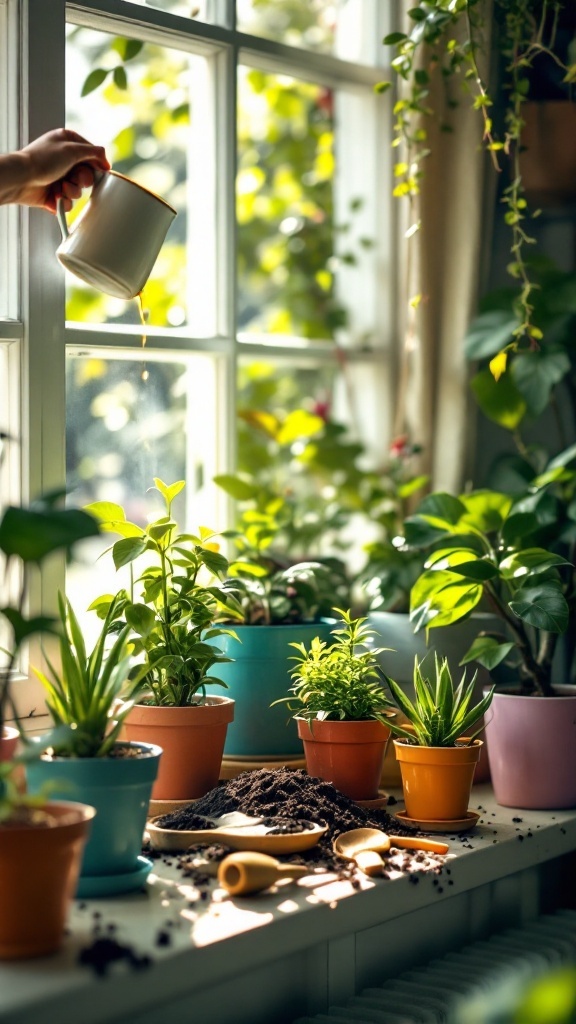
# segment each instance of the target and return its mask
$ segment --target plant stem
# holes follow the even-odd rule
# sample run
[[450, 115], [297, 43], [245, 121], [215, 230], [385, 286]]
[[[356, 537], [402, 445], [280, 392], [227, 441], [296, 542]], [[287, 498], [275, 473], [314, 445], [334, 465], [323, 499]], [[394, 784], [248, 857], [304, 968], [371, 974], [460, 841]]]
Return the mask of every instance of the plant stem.
[[515, 618], [508, 609], [506, 604], [488, 582], [485, 586], [486, 596], [499, 617], [503, 619], [516, 642], [521, 660], [520, 675], [521, 692], [527, 694], [536, 692], [542, 695], [550, 695], [552, 691], [550, 681], [550, 668], [549, 664], [540, 665], [538, 659], [534, 657], [528, 635], [521, 621]]

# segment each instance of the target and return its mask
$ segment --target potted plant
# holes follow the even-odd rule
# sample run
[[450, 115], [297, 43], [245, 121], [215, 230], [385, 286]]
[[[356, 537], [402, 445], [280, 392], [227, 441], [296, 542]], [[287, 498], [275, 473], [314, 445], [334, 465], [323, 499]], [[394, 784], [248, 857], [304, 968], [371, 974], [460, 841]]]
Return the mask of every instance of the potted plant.
[[227, 727], [234, 717], [234, 700], [227, 696], [215, 696], [207, 692], [208, 685], [226, 687], [225, 681], [208, 673], [230, 660], [214, 642], [232, 631], [214, 624], [218, 612], [224, 607], [236, 608], [232, 587], [221, 584], [229, 563], [217, 549], [212, 531], [202, 528], [198, 536], [180, 532], [172, 514], [172, 504], [185, 485], [183, 481], [167, 485], [155, 477], [155, 487], [163, 499], [166, 514], [143, 528], [128, 521], [121, 506], [107, 502], [96, 502], [88, 508], [99, 519], [104, 530], [122, 535], [111, 549], [116, 568], [134, 563], [141, 555], [152, 555], [153, 561], [138, 570], [137, 579], [132, 581], [130, 592], [124, 590], [96, 599], [90, 607], [110, 619], [117, 629], [123, 624], [128, 630], [136, 656], [144, 655], [147, 667], [143, 679], [145, 690], [125, 720], [124, 733], [132, 740], [157, 743], [164, 751], [152, 797], [155, 801], [198, 799], [217, 784]]
[[293, 681], [289, 694], [275, 703], [287, 705], [297, 723], [298, 733], [303, 742], [308, 774], [331, 781], [336, 788], [353, 800], [370, 801], [378, 799], [378, 792], [386, 746], [390, 735], [390, 710], [382, 685], [377, 659], [379, 649], [365, 647], [374, 636], [364, 617], [353, 618], [351, 612], [335, 608], [334, 612], [342, 621], [342, 625], [331, 629], [332, 643], [314, 636], [308, 648], [303, 642], [292, 642], [290, 646], [298, 652], [292, 657], [296, 664], [291, 673]]
[[466, 817], [475, 768], [479, 760], [482, 744], [475, 734], [468, 736], [468, 731], [486, 712], [493, 698], [493, 686], [476, 706], [471, 706], [474, 690], [474, 679], [466, 685], [466, 673], [455, 689], [447, 660], [435, 656], [433, 673], [425, 674], [417, 658], [414, 667], [414, 684], [415, 698], [412, 702], [396, 682], [387, 678], [393, 702], [408, 720], [410, 728], [391, 721], [388, 728], [400, 738], [393, 740], [400, 766], [407, 821], [422, 823], [427, 822], [463, 822]]
[[348, 594], [348, 585], [343, 567], [337, 559], [298, 563], [284, 567], [266, 551], [243, 553], [229, 566], [230, 585], [235, 586], [239, 608], [222, 610], [221, 618], [234, 623], [234, 632], [218, 641], [230, 660], [218, 670], [237, 703], [237, 713], [226, 740], [225, 755], [230, 762], [267, 760], [286, 761], [302, 758], [303, 750], [296, 730], [275, 705], [277, 699], [285, 693], [290, 681], [290, 647], [295, 641], [309, 642], [317, 635], [328, 641], [333, 623], [332, 611], [334, 599]]
[[56, 666], [47, 658], [47, 673], [36, 672], [45, 688], [47, 705], [55, 725], [70, 727], [64, 743], [54, 743], [47, 752], [27, 763], [28, 792], [36, 793], [49, 784], [53, 793], [62, 798], [71, 797], [95, 806], [97, 814], [83, 857], [78, 889], [78, 896], [107, 896], [140, 888], [151, 869], [153, 862], [141, 856], [142, 839], [150, 796], [162, 750], [153, 744], [121, 742], [120, 734], [125, 718], [131, 707], [146, 666], [130, 681], [129, 674], [133, 661], [129, 626], [125, 626], [115, 638], [111, 632], [116, 613], [116, 602], [112, 602], [92, 651], [88, 653], [78, 620], [69, 601], [59, 594], [61, 633], [59, 643], [60, 663]]
[[[62, 944], [68, 908], [76, 886], [84, 844], [95, 812], [93, 807], [77, 803], [49, 800], [42, 794], [36, 799], [25, 796], [15, 778], [15, 770], [21, 766], [22, 755], [15, 756], [13, 736], [9, 735], [3, 746], [0, 768], [0, 897], [2, 904], [0, 919], [0, 959], [34, 957], [54, 952]], [[6, 595], [0, 614], [10, 636], [7, 659], [0, 671], [0, 736], [6, 737], [6, 718], [8, 714], [18, 726], [18, 717], [11, 689], [11, 682], [21, 653], [30, 637], [55, 628], [50, 616], [29, 613], [27, 609], [30, 571], [56, 551], [71, 551], [76, 542], [99, 533], [96, 521], [81, 510], [58, 508], [59, 491], [39, 499], [28, 508], [8, 506], [0, 518], [0, 546], [8, 581], [11, 566], [19, 568], [18, 591], [12, 601]]]
[[486, 732], [491, 774], [497, 801], [507, 806], [542, 808], [576, 805], [576, 691], [567, 677], [557, 679], [554, 655], [561, 635], [573, 632], [576, 619], [576, 595], [573, 563], [552, 548], [574, 536], [574, 471], [570, 468], [576, 457], [576, 445], [553, 459], [522, 496], [517, 497], [493, 491], [477, 491], [458, 496], [438, 492], [426, 497], [404, 526], [413, 543], [427, 543], [432, 536], [441, 543], [430, 556], [411, 593], [411, 617], [416, 628], [437, 629], [468, 617], [481, 602], [485, 602], [499, 618], [502, 630], [477, 636], [461, 663], [474, 659], [492, 671], [505, 664], [513, 680], [496, 691]]

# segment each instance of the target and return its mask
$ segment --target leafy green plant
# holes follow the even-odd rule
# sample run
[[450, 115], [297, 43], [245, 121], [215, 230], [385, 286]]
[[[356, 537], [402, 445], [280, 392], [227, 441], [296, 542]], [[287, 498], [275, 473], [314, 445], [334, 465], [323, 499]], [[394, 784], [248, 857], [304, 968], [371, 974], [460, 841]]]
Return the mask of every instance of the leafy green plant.
[[[185, 486], [184, 480], [168, 485], [156, 477], [154, 483], [165, 504], [166, 514], [143, 528], [128, 521], [122, 506], [108, 502], [97, 502], [87, 507], [99, 520], [103, 530], [122, 535], [111, 548], [116, 568], [132, 564], [143, 555], [151, 554], [155, 561], [141, 569], [129, 592], [124, 589], [114, 596], [108, 594], [97, 598], [90, 606], [102, 618], [108, 618], [113, 605], [109, 628], [121, 629], [127, 625], [135, 656], [144, 654], [148, 667], [144, 681], [149, 692], [146, 701], [153, 704], [182, 706], [205, 701], [207, 684], [226, 686], [225, 682], [207, 673], [213, 666], [230, 660], [210, 640], [232, 631], [214, 625], [217, 616], [225, 611], [238, 617], [240, 613], [233, 581], [225, 582], [229, 562], [217, 549], [214, 533], [203, 526], [196, 534], [180, 533], [171, 513], [173, 501]], [[139, 585], [142, 593], [135, 594]]]
[[403, 522], [416, 495], [424, 489], [428, 482], [428, 476], [413, 472], [413, 459], [421, 453], [421, 447], [410, 443], [406, 434], [394, 439], [390, 447], [389, 460], [379, 477], [379, 486], [373, 491], [372, 500], [367, 508], [371, 523], [379, 525], [381, 537], [363, 546], [368, 559], [357, 578], [369, 600], [371, 610], [382, 610], [400, 612], [408, 612], [410, 589], [422, 570], [423, 564], [422, 551], [407, 544], [403, 532]]
[[[413, 732], [393, 721], [387, 722], [393, 733], [420, 746], [451, 747], [483, 716], [490, 706], [494, 691], [494, 687], [474, 706], [470, 707], [473, 696], [475, 677], [466, 685], [466, 672], [455, 689], [447, 659], [440, 660], [435, 653], [434, 672], [430, 675], [423, 673], [423, 663], [415, 659], [414, 672], [414, 685], [415, 697], [413, 702], [395, 681], [386, 677], [394, 704], [406, 717], [412, 726]], [[483, 726], [468, 739], [473, 740]]]
[[567, 417], [558, 401], [560, 390], [564, 390], [570, 400], [566, 404], [572, 411], [576, 405], [576, 277], [573, 272], [563, 272], [549, 261], [539, 257], [530, 261], [529, 266], [536, 286], [533, 298], [535, 319], [544, 334], [538, 351], [517, 354], [510, 364], [509, 372], [496, 383], [488, 364], [502, 348], [509, 346], [520, 323], [519, 313], [515, 307], [516, 294], [514, 289], [504, 288], [487, 294], [481, 301], [478, 315], [471, 324], [464, 342], [466, 357], [481, 363], [471, 382], [473, 394], [484, 415], [510, 433], [521, 456], [531, 464], [533, 470], [528, 479], [541, 469], [541, 445], [528, 444], [523, 432], [525, 427], [537, 420], [546, 409], [552, 410], [552, 430], [547, 430], [546, 445], [552, 445], [549, 455], [564, 448], [574, 431], [573, 413]]
[[[65, 491], [59, 490], [45, 495], [33, 502], [29, 507], [9, 506], [5, 508], [0, 520], [0, 551], [2, 555], [6, 592], [10, 593], [11, 581], [16, 587], [14, 601], [6, 601], [0, 611], [0, 617], [8, 628], [8, 647], [5, 652], [6, 660], [0, 670], [0, 737], [8, 716], [19, 726], [18, 715], [10, 686], [21, 654], [31, 636], [58, 630], [55, 617], [42, 614], [30, 614], [27, 609], [28, 593], [31, 573], [42, 565], [49, 556], [60, 551], [70, 553], [77, 542], [100, 533], [97, 521], [84, 511], [72, 508], [67, 509], [58, 507]], [[0, 763], [0, 820], [14, 817], [28, 800], [20, 792], [11, 777], [15, 762]]]
[[305, 719], [310, 725], [314, 720], [329, 721], [351, 721], [373, 719], [389, 724], [386, 699], [376, 657], [383, 649], [364, 646], [372, 640], [375, 634], [367, 625], [364, 617], [353, 618], [350, 611], [334, 608], [334, 612], [341, 618], [343, 625], [333, 629], [334, 642], [329, 644], [316, 637], [312, 640], [309, 649], [301, 642], [290, 643], [297, 653], [293, 658], [296, 664], [290, 675], [294, 681], [289, 695], [273, 703], [286, 703], [294, 718]]
[[66, 744], [54, 747], [55, 754], [83, 758], [104, 757], [110, 754], [119, 737], [124, 720], [134, 703], [134, 697], [140, 687], [140, 681], [148, 666], [141, 667], [136, 677], [128, 678], [133, 661], [132, 646], [129, 641], [130, 628], [127, 624], [113, 640], [110, 629], [115, 618], [118, 600], [111, 603], [99, 635], [90, 654], [87, 653], [84, 637], [77, 618], [69, 601], [59, 594], [59, 612], [62, 631], [59, 643], [60, 665], [57, 669], [47, 657], [48, 675], [38, 670], [34, 670], [46, 690], [46, 703], [56, 726], [70, 726]]
[[576, 529], [575, 477], [576, 445], [550, 461], [545, 471], [534, 479], [523, 495], [515, 497], [501, 492], [482, 490], [455, 496], [439, 492], [428, 495], [405, 525], [407, 537], [415, 544], [436, 544], [411, 592], [411, 618], [417, 630], [439, 628], [467, 617], [480, 605], [496, 613], [502, 623], [502, 634], [479, 635], [461, 663], [475, 660], [491, 671], [505, 659], [516, 668], [523, 693], [553, 694], [552, 663], [559, 636], [573, 632], [576, 619], [575, 571], [573, 563], [561, 551], [562, 544], [573, 546]]
[[[505, 222], [511, 231], [509, 273], [517, 283], [516, 310], [519, 318], [512, 331], [512, 338], [492, 358], [490, 368], [497, 380], [505, 370], [510, 353], [538, 349], [543, 333], [535, 318], [534, 295], [537, 286], [525, 256], [526, 247], [534, 243], [529, 226], [530, 218], [540, 212], [530, 210], [524, 190], [520, 163], [524, 104], [530, 95], [533, 73], [546, 60], [559, 70], [567, 84], [576, 80], [576, 67], [557, 45], [558, 22], [564, 11], [569, 15], [569, 0], [494, 0], [494, 4], [481, 0], [421, 0], [408, 13], [412, 25], [408, 32], [397, 31], [385, 37], [384, 42], [395, 50], [391, 68], [402, 81], [404, 88], [395, 105], [395, 145], [404, 145], [404, 152], [395, 167], [396, 181], [395, 194], [413, 200], [419, 193], [424, 161], [429, 152], [428, 125], [433, 112], [430, 107], [430, 90], [434, 75], [441, 75], [449, 97], [449, 105], [457, 105], [458, 99], [450, 89], [455, 81], [469, 93], [471, 104], [482, 119], [484, 144], [497, 170], [501, 169], [503, 157], [508, 169], [508, 181], [501, 193]], [[505, 96], [502, 131], [496, 132], [492, 115], [494, 98], [482, 76], [479, 59], [483, 49], [483, 33], [492, 18], [494, 23], [496, 46], [500, 59], [500, 92]], [[390, 87], [391, 82], [383, 82], [376, 88], [382, 91]]]
[[348, 597], [349, 585], [344, 567], [338, 559], [326, 559], [322, 562], [301, 562], [281, 569], [270, 557], [265, 560], [251, 560], [245, 557], [230, 563], [228, 584], [236, 589], [237, 606], [230, 605], [220, 613], [220, 621], [235, 621], [246, 625], [295, 624], [320, 621], [324, 618], [330, 617], [335, 597]]

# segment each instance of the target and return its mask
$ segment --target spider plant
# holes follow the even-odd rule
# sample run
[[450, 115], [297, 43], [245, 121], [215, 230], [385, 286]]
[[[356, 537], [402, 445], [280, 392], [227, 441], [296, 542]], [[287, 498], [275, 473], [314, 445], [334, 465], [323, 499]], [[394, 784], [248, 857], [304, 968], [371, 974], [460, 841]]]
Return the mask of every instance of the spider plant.
[[35, 672], [45, 688], [47, 705], [56, 726], [69, 726], [69, 737], [62, 746], [51, 748], [59, 755], [83, 758], [104, 757], [109, 755], [118, 739], [124, 719], [134, 703], [134, 697], [149, 666], [140, 666], [132, 679], [128, 678], [132, 665], [132, 646], [129, 641], [130, 626], [126, 625], [119, 632], [110, 647], [110, 630], [116, 615], [116, 600], [112, 600], [100, 633], [92, 650], [88, 655], [83, 634], [76, 615], [69, 600], [59, 593], [58, 597], [60, 622], [62, 629], [59, 642], [60, 669], [47, 658], [48, 676], [35, 668]]

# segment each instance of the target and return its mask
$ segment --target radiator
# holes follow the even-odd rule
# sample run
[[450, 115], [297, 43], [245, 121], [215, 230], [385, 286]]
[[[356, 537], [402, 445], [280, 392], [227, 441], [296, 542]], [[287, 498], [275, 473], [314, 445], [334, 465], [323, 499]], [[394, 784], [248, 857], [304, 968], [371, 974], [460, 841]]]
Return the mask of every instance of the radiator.
[[499, 1021], [515, 1007], [530, 983], [559, 967], [576, 964], [576, 911], [562, 910], [552, 915], [542, 915], [523, 927], [511, 929], [483, 941], [476, 942], [387, 981], [380, 987], [367, 988], [343, 1006], [331, 1006], [327, 1013], [298, 1018], [293, 1024], [416, 1024], [488, 1024]]

